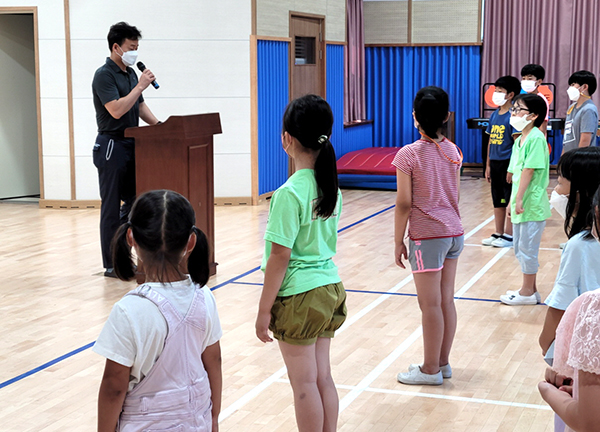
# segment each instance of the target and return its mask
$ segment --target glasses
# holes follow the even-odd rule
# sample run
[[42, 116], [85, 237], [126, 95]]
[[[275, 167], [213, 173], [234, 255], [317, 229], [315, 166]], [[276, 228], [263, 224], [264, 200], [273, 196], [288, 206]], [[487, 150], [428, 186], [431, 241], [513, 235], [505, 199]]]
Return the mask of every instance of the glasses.
[[527, 109], [522, 107], [513, 107], [509, 110], [511, 114], [518, 114], [522, 111], [531, 112]]

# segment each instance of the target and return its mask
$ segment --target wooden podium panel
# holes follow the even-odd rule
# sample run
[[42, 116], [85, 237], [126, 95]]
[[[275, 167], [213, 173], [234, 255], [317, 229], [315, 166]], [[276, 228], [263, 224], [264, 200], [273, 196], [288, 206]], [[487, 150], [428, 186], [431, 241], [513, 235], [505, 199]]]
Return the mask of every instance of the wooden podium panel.
[[180, 193], [189, 200], [196, 214], [196, 226], [206, 234], [210, 246], [209, 262], [211, 275], [216, 274], [216, 266], [214, 248], [214, 179], [213, 156], [213, 135], [222, 133], [219, 113], [184, 116], [172, 116], [163, 123], [151, 126], [130, 128], [125, 131], [125, 137], [135, 137], [136, 178], [136, 191], [137, 195], [150, 190], [167, 189]]

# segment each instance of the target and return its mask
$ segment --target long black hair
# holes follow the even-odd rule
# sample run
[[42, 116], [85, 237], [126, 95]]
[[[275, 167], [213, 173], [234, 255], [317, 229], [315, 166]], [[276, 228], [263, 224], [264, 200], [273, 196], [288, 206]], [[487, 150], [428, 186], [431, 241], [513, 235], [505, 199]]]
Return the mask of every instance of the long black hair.
[[570, 188], [569, 197], [566, 210], [566, 216], [564, 224], [564, 230], [569, 239], [584, 230], [589, 229], [592, 225], [591, 212], [594, 195], [600, 184], [600, 148], [596, 147], [586, 147], [574, 149], [564, 153], [558, 162], [557, 171], [560, 176], [570, 181]]
[[208, 261], [209, 247], [206, 237], [202, 231], [195, 227], [195, 214], [193, 208], [186, 198], [175, 192], [168, 190], [153, 190], [145, 193], [138, 197], [132, 207], [128, 222], [120, 226], [112, 242], [112, 246], [114, 269], [118, 277], [123, 280], [131, 280], [135, 275], [134, 265], [131, 253], [131, 247], [127, 242], [127, 232], [130, 227], [134, 239], [138, 246], [138, 251], [143, 262], [147, 274], [150, 269], [156, 272], [157, 280], [162, 281], [169, 270], [174, 270], [183, 280], [184, 275], [180, 270], [180, 263], [191, 234], [195, 234], [197, 238], [196, 244], [188, 258], [188, 272], [192, 280], [202, 286], [207, 283], [209, 276], [209, 265]]
[[600, 218], [598, 214], [600, 205], [600, 186], [594, 195], [593, 201], [592, 208], [590, 212], [591, 216], [591, 224], [592, 228], [590, 229], [596, 228], [597, 235], [600, 235]]
[[422, 132], [432, 139], [438, 138], [438, 132], [447, 121], [449, 110], [449, 98], [447, 93], [441, 88], [433, 86], [429, 86], [420, 89], [416, 95], [413, 104], [413, 110], [416, 119]]
[[331, 134], [334, 119], [332, 111], [328, 103], [320, 96], [309, 94], [294, 100], [288, 105], [283, 117], [283, 132], [287, 132], [299, 141], [302, 146], [313, 151], [319, 151], [315, 165], [315, 175], [320, 194], [314, 208], [316, 215], [326, 219], [333, 214], [337, 204], [338, 184], [336, 157], [334, 149], [329, 138]]

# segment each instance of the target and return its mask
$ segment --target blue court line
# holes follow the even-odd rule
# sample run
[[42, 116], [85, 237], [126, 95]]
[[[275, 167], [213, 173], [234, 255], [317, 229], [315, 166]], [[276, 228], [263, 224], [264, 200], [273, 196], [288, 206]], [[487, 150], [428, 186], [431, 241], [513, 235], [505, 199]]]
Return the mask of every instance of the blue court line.
[[245, 282], [240, 282], [236, 281], [231, 283], [233, 283], [233, 284], [250, 285], [263, 286], [263, 283]]
[[[414, 293], [401, 293], [395, 292], [393, 293], [381, 291], [361, 290], [345, 289], [346, 292], [360, 293], [371, 294], [384, 294], [402, 296], [406, 296], [415, 297], [418, 295]], [[455, 299], [460, 300], [465, 300], [487, 302], [500, 303], [500, 300], [492, 299], [479, 298], [463, 297], [455, 297]], [[242, 282], [234, 281], [233, 284], [250, 285], [262, 286], [262, 283]]]
[[243, 282], [236, 282], [237, 280], [246, 276], [260, 269], [260, 265], [242, 274], [228, 280], [209, 289], [213, 291], [226, 285], [232, 283], [236, 283], [243, 284]]
[[[401, 293], [395, 292], [393, 293], [381, 291], [359, 290], [345, 289], [345, 291], [350, 292], [358, 293], [375, 294], [382, 294], [391, 295], [406, 296], [415, 297], [418, 295], [415, 293]], [[476, 298], [468, 297], [464, 297], [455, 297], [456, 300], [464, 300], [485, 302], [500, 303], [502, 301], [495, 299]], [[540, 303], [539, 305], [545, 306], [545, 303]]]
[[80, 352], [92, 347], [94, 345], [95, 341], [76, 349], [44, 364], [20, 375], [4, 382], [0, 383], [0, 389], [29, 376], [45, 369]]
[[394, 208], [395, 206], [396, 205], [392, 205], [371, 215], [364, 218], [358, 221], [338, 230], [338, 233], [340, 233], [359, 224], [372, 218], [389, 210]]
[[[417, 293], [406, 293], [392, 292], [394, 293], [382, 291], [360, 290], [346, 289], [345, 291], [349, 292], [358, 293], [372, 294], [393, 295], [402, 296], [417, 297]], [[475, 298], [465, 297], [455, 297], [455, 299], [460, 300], [480, 301], [485, 302], [489, 302], [500, 303], [500, 300], [492, 299]]]
[[[95, 341], [76, 349], [53, 360], [20, 375], [4, 382], [0, 383], [0, 389], [23, 379], [47, 368], [78, 353], [90, 348], [94, 345]], [[212, 291], [231, 283], [243, 283], [235, 281], [246, 276], [260, 269], [260, 265], [256, 267], [211, 288], [209, 289]], [[390, 206], [343, 228], [338, 230], [339, 233], [358, 224], [366, 221], [384, 212], [394, 208], [394, 206]]]

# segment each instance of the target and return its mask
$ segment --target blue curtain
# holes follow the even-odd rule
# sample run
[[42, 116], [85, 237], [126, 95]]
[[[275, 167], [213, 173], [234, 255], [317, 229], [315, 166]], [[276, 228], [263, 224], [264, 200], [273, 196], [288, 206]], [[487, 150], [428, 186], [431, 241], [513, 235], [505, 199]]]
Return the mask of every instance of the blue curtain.
[[288, 60], [289, 42], [258, 40], [257, 45], [258, 110], [258, 168], [259, 194], [267, 193], [275, 190], [285, 182], [288, 176], [288, 158], [281, 146], [281, 138], [282, 118], [289, 99], [289, 71]]
[[412, 102], [417, 91], [424, 86], [434, 85], [446, 89], [450, 98], [450, 110], [455, 112], [456, 134], [456, 143], [464, 153], [464, 162], [471, 163], [481, 162], [481, 131], [466, 129], [466, 119], [473, 117], [479, 117], [481, 88], [480, 87], [481, 50], [479, 46], [447, 46], [445, 47], [367, 47], [365, 56], [366, 66], [366, 82], [367, 116], [374, 121], [373, 143], [374, 147], [400, 147], [416, 140], [419, 136], [413, 124], [412, 111]]

